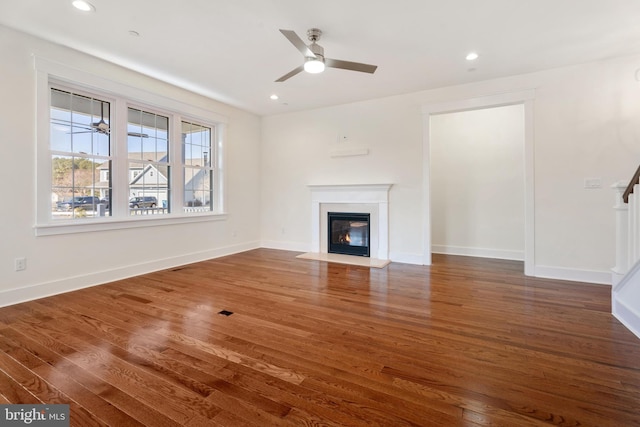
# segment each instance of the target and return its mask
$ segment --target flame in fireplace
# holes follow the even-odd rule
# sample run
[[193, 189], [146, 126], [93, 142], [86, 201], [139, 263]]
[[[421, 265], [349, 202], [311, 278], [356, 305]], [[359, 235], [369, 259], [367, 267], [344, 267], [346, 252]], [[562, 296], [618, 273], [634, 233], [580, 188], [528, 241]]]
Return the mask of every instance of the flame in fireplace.
[[338, 243], [341, 244], [348, 244], [352, 241], [351, 240], [349, 233], [345, 233], [347, 234], [340, 234], [338, 238]]

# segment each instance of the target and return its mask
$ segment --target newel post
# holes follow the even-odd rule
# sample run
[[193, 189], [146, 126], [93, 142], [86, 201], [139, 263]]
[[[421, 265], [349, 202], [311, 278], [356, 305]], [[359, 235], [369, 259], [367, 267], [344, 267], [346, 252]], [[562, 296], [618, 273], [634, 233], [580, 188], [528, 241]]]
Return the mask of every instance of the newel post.
[[615, 202], [614, 207], [616, 219], [616, 265], [612, 269], [612, 285], [615, 286], [627, 272], [629, 268], [629, 221], [628, 223], [629, 211], [628, 204], [624, 202], [623, 195], [628, 185], [621, 180], [611, 186], [615, 192]]

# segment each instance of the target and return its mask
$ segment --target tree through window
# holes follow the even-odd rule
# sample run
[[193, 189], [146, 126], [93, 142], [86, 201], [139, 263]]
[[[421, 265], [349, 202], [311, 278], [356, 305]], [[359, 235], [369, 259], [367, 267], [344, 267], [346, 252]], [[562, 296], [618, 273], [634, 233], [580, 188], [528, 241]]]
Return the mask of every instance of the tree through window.
[[50, 110], [50, 143], [52, 179], [52, 215], [54, 219], [81, 218], [110, 215], [110, 206], [106, 201], [110, 200], [111, 188], [110, 171], [111, 167], [110, 148], [110, 103], [93, 97], [52, 88]]

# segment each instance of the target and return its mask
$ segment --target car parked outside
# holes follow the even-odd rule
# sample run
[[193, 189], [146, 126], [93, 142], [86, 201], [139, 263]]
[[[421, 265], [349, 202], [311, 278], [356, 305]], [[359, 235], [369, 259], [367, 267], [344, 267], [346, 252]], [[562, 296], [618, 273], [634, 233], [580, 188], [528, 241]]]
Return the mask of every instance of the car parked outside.
[[134, 197], [129, 200], [129, 208], [153, 208], [157, 206], [157, 198], [150, 196], [144, 196], [142, 197]]
[[74, 209], [96, 210], [96, 205], [100, 204], [100, 200], [98, 197], [88, 196], [76, 196], [66, 201], [58, 202], [56, 206], [58, 211], [70, 211]]

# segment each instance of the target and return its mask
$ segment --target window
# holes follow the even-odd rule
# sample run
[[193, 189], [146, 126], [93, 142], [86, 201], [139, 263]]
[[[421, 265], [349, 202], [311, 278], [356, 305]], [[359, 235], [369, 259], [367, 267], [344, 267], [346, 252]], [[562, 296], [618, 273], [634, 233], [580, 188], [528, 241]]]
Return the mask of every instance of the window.
[[212, 164], [215, 164], [215, 159], [212, 159], [212, 129], [203, 125], [182, 121], [182, 127], [184, 178], [184, 210], [188, 212], [212, 210], [213, 192], [214, 187], [213, 182], [213, 169]]
[[[102, 78], [98, 79], [91, 75], [37, 58], [38, 170], [46, 173], [37, 175], [37, 193], [36, 235], [58, 234], [201, 221], [224, 218], [222, 190], [221, 159], [223, 118], [212, 112]], [[58, 81], [48, 70], [60, 72]], [[93, 88], [95, 83], [103, 85], [102, 89]], [[80, 81], [76, 87], [68, 81]], [[175, 111], [176, 104], [184, 111]]]
[[134, 171], [134, 177], [129, 184], [129, 205], [130, 213], [134, 215], [155, 214], [164, 214], [170, 212], [170, 188], [169, 117], [158, 114], [129, 107], [128, 112], [127, 134], [128, 152], [128, 166], [130, 171]]
[[108, 205], [101, 206], [101, 199], [108, 199], [111, 191], [110, 170], [111, 166], [109, 125], [110, 119], [110, 103], [100, 99], [76, 93], [51, 88], [50, 125], [50, 146], [52, 178], [52, 219], [70, 219], [109, 215]]

